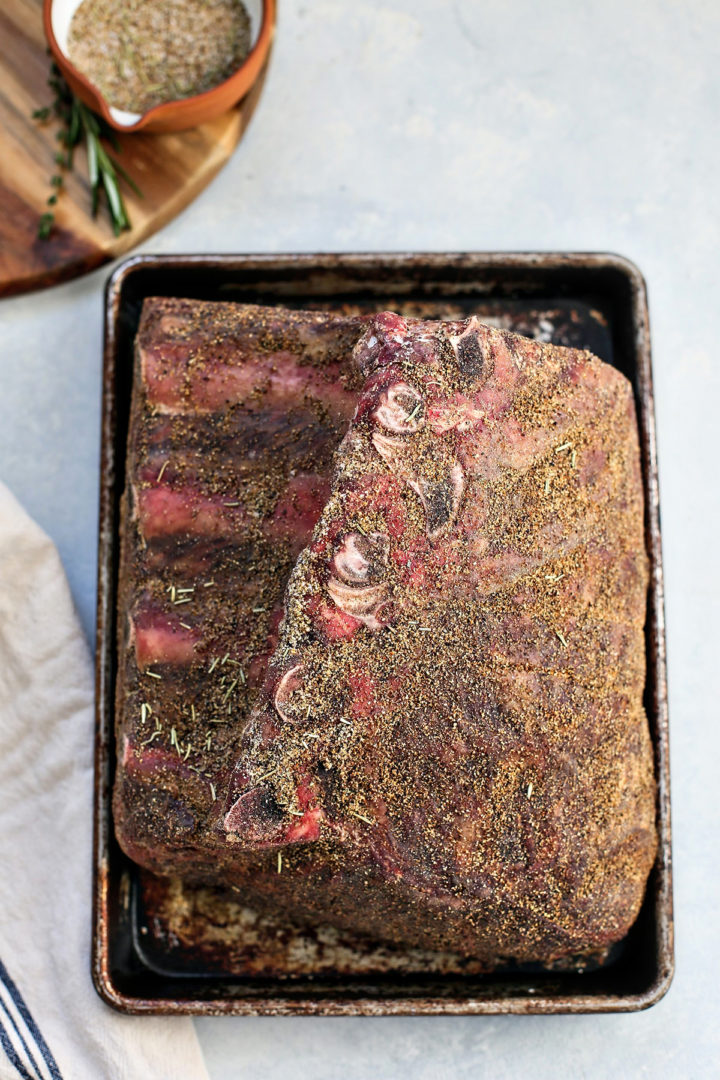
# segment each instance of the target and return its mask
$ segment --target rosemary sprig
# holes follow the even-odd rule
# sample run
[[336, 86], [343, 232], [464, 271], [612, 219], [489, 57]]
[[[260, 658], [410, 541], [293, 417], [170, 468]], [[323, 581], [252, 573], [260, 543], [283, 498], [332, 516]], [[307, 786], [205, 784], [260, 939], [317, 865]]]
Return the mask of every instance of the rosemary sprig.
[[[64, 186], [64, 174], [73, 169], [74, 149], [84, 141], [86, 148], [93, 218], [97, 215], [101, 195], [104, 191], [114, 235], [132, 227], [120, 189], [120, 180], [124, 181], [138, 196], [142, 197], [142, 192], [120, 164], [104, 147], [103, 139], [118, 153], [120, 148], [113, 131], [106, 122], [80, 101], [65, 81], [58, 67], [53, 63], [48, 81], [53, 97], [52, 105], [37, 109], [32, 114], [34, 119], [44, 123], [54, 117], [61, 125], [56, 137], [64, 149], [55, 154], [54, 159], [59, 171], [52, 175], [50, 182], [53, 190], [47, 200], [47, 206], [54, 207], [57, 203], [59, 193]], [[38, 237], [44, 240], [49, 238], [54, 224], [54, 212], [51, 208], [41, 215], [38, 224]]]

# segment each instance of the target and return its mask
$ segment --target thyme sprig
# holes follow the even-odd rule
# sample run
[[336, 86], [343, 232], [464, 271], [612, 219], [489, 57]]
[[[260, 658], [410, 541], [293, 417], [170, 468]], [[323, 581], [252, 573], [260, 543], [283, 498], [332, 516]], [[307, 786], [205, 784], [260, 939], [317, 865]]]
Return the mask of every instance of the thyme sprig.
[[[138, 196], [142, 197], [142, 192], [120, 164], [105, 148], [103, 141], [107, 142], [117, 154], [120, 150], [115, 134], [109, 125], [79, 100], [64, 79], [57, 65], [53, 63], [48, 81], [53, 97], [52, 104], [35, 110], [32, 115], [35, 120], [46, 122], [55, 117], [61, 125], [56, 137], [63, 148], [53, 156], [59, 170], [51, 176], [50, 183], [53, 189], [46, 204], [53, 209], [57, 203], [59, 194], [64, 186], [66, 173], [72, 170], [74, 153], [77, 146], [85, 142], [91, 194], [92, 216], [97, 217], [101, 195], [104, 191], [114, 235], [132, 227], [120, 188], [120, 180], [124, 181]], [[45, 240], [49, 238], [55, 221], [54, 210], [50, 208], [41, 215], [38, 224], [38, 238]]]

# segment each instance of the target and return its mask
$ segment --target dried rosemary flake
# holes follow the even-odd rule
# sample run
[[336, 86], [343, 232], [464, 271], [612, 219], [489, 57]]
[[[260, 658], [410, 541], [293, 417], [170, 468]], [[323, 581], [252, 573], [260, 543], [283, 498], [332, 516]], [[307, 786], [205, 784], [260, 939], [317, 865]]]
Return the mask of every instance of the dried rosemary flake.
[[170, 460], [166, 458], [161, 467], [157, 477], [157, 483], [160, 483], [166, 468]]
[[414, 408], [408, 417], [408, 423], [413, 422], [416, 418], [422, 406], [422, 401], [419, 399]]
[[352, 727], [353, 726], [351, 722], [343, 718], [339, 718], [339, 722], [344, 725]]
[[213, 673], [219, 662], [219, 658], [215, 657], [212, 661], [209, 667], [208, 671], [209, 675]]
[[203, 587], [207, 588], [215, 585], [215, 581], [211, 580], [203, 583]]
[[209, 732], [206, 734], [205, 747], [207, 750], [211, 750], [212, 737], [212, 733]]
[[576, 468], [577, 460], [577, 451], [573, 448], [571, 455], [571, 468]]
[[354, 811], [348, 811], [352, 816], [370, 825], [374, 825], [376, 821], [362, 814], [358, 813]]
[[545, 480], [544, 487], [544, 492], [547, 496], [550, 493], [551, 477], [552, 476], [548, 475]]
[[282, 865], [283, 859], [281, 851], [278, 851], [277, 858], [277, 872], [279, 875], [282, 871]]
[[257, 607], [252, 609], [253, 614], [254, 613], [262, 613], [266, 611], [266, 607]]
[[226, 703], [232, 692], [235, 688], [237, 684], [238, 680], [236, 679], [231, 682], [225, 694], [223, 699], [223, 703]]
[[572, 449], [572, 443], [568, 441], [557, 447], [556, 447], [554, 451], [556, 454]]
[[217, 796], [216, 789], [214, 783], [210, 782], [210, 789], [213, 802], [217, 800]]
[[186, 761], [192, 749], [192, 744], [188, 741], [187, 747], [183, 756], [183, 760]]
[[533, 784], [529, 782], [527, 789], [527, 797], [529, 800], [532, 796], [533, 792]]
[[187, 596], [189, 597], [182, 597], [172, 601], [176, 607], [177, 606], [188, 603], [192, 602], [193, 597]]
[[152, 710], [151, 706], [147, 703], [143, 702], [141, 705], [141, 722], [144, 722], [148, 717], [152, 715]]
[[287, 811], [290, 815], [299, 817], [303, 817], [304, 815], [304, 811], [300, 811], [291, 809], [288, 808]]
[[157, 679], [161, 679], [162, 677], [161, 675], [151, 671], [149, 669], [145, 671], [145, 675]]
[[190, 625], [180, 621], [179, 625], [184, 628], [191, 631], [192, 627]]
[[556, 634], [559, 639], [564, 647], [568, 646], [567, 640], [561, 631], [556, 630]]

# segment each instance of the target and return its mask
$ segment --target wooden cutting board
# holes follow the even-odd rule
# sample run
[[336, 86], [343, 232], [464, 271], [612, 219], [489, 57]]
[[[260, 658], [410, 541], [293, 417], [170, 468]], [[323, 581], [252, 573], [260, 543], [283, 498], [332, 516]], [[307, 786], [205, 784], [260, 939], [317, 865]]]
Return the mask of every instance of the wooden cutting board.
[[58, 149], [56, 123], [41, 124], [31, 118], [33, 110], [52, 102], [47, 82], [50, 66], [42, 25], [42, 0], [0, 0], [0, 297], [46, 287], [87, 272], [127, 251], [172, 219], [201, 191], [230, 157], [250, 119], [262, 89], [263, 75], [240, 105], [213, 122], [183, 133], [160, 135], [137, 133], [117, 136], [121, 149], [118, 160], [144, 193], [141, 199], [125, 184], [121, 185], [133, 228], [115, 237], [104, 204], [93, 220], [84, 149], [78, 149], [73, 171], [67, 174], [55, 211], [56, 225], [48, 241], [37, 238], [38, 221], [51, 191], [50, 178], [55, 170], [53, 158]]

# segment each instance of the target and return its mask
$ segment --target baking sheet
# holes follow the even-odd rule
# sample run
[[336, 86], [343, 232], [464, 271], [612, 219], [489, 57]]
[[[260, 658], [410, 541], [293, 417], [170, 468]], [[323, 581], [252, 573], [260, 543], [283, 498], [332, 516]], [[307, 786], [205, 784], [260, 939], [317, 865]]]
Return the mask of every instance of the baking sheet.
[[[141, 256], [127, 261], [111, 278], [107, 290], [98, 604], [96, 849], [93, 972], [97, 989], [109, 1003], [127, 1012], [379, 1014], [626, 1011], [646, 1007], [665, 993], [672, 974], [672, 915], [667, 720], [661, 555], [649, 338], [644, 282], [633, 265], [615, 256], [519, 254], [426, 255], [260, 256]], [[641, 914], [633, 930], [604, 964], [551, 972], [530, 968], [483, 971], [477, 963], [449, 956], [383, 947], [325, 929], [303, 931], [247, 911], [216, 892], [160, 881], [134, 867], [114, 843], [110, 816], [119, 504], [124, 482], [124, 459], [133, 368], [132, 343], [143, 299], [150, 294], [267, 303], [349, 312], [388, 309], [422, 317], [459, 318], [472, 314], [506, 328], [560, 344], [587, 347], [624, 372], [633, 382], [640, 421], [651, 579], [646, 635], [648, 667], [646, 705], [656, 752], [660, 851]]]

